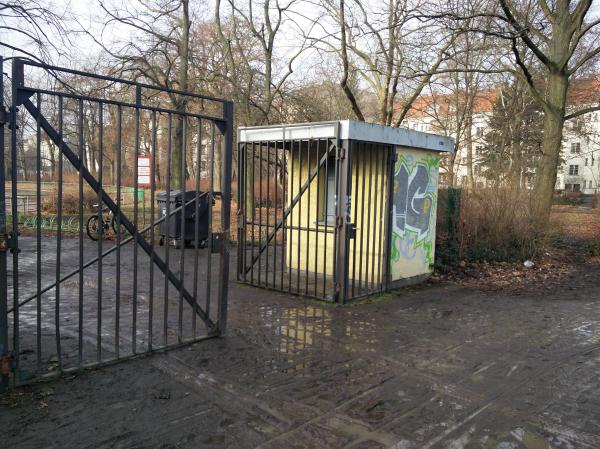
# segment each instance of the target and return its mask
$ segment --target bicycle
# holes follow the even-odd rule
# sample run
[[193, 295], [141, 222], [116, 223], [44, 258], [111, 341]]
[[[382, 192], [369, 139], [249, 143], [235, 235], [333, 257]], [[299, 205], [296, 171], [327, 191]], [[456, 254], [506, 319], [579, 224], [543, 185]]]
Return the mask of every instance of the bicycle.
[[[117, 221], [116, 217], [108, 207], [101, 208], [97, 203], [92, 207], [99, 208], [99, 213], [89, 217], [86, 223], [86, 233], [91, 240], [96, 241], [100, 238], [111, 228], [116, 236], [117, 234]], [[106, 220], [104, 218], [104, 213], [108, 210], [108, 216]], [[121, 236], [124, 232], [124, 228], [121, 224]]]

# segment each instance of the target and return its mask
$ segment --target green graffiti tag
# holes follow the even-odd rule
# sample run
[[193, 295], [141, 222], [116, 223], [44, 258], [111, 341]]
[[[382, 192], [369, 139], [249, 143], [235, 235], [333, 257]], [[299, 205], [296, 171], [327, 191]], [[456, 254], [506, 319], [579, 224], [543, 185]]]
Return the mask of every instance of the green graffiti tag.
[[434, 261], [433, 237], [435, 230], [435, 212], [437, 205], [437, 181], [440, 157], [428, 156], [415, 162], [411, 158], [401, 153], [398, 159], [395, 168], [391, 258], [392, 263], [397, 263], [402, 258], [410, 260], [414, 258], [419, 248], [423, 248], [425, 266], [430, 267]]

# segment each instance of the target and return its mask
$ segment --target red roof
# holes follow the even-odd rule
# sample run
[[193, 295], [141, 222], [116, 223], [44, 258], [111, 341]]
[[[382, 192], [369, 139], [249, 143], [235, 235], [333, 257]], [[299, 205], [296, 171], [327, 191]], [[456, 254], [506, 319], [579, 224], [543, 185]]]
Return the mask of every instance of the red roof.
[[[407, 115], [407, 118], [421, 118], [436, 115], [444, 115], [449, 114], [451, 110], [464, 105], [466, 101], [466, 95], [462, 92], [459, 93], [423, 95], [417, 98]], [[600, 74], [596, 74], [583, 78], [572, 80], [568, 93], [568, 104], [573, 105], [582, 105], [597, 104], [600, 100]], [[500, 92], [500, 88], [483, 89], [475, 95], [473, 109], [475, 113], [491, 112]]]

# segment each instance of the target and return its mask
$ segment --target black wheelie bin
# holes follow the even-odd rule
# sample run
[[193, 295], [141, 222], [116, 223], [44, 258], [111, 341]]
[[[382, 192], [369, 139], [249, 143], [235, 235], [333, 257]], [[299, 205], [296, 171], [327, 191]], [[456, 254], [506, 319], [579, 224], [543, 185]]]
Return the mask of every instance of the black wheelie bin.
[[[210, 198], [209, 192], [198, 192], [198, 201], [196, 201], [196, 191], [191, 191], [171, 190], [168, 196], [166, 191], [157, 193], [156, 197], [159, 214], [159, 219], [164, 219], [159, 225], [160, 245], [171, 242], [178, 247], [182, 245], [189, 246], [193, 243], [200, 248], [204, 248], [207, 243], [209, 228], [209, 218], [208, 209]], [[198, 216], [198, 232], [196, 241], [196, 216]], [[182, 235], [182, 220], [185, 220], [183, 228], [184, 235]], [[181, 207], [185, 202], [185, 207]]]

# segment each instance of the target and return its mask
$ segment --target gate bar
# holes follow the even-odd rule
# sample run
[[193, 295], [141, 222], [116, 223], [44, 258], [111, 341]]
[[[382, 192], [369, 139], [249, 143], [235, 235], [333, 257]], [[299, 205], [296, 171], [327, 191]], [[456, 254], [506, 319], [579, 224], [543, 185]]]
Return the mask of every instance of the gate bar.
[[[103, 239], [99, 234], [97, 244], [98, 263], [97, 266], [97, 315], [97, 362], [102, 361], [102, 300], [103, 268], [102, 249]], [[99, 213], [98, 224], [104, 232], [101, 216], [102, 212], [101, 194], [100, 193], [103, 189], [104, 141], [104, 122], [103, 113], [104, 107], [102, 103], [98, 103], [99, 123], [99, 142], [98, 140], [99, 154], [98, 181], [100, 188], [97, 193], [98, 209]]]
[[[183, 289], [183, 295], [186, 300], [195, 310], [211, 331], [215, 329], [215, 325], [205, 313], [195, 302], [193, 298], [184, 286], [180, 284], [179, 280], [170, 270], [163, 260], [155, 253], [153, 254], [152, 250], [142, 235], [135, 229], [133, 224], [129, 220], [118, 208], [110, 196], [102, 188], [102, 197], [103, 201], [114, 214], [121, 217], [121, 221], [129, 233], [135, 237], [135, 240], [149, 256], [153, 255], [153, 261], [161, 270], [171, 282], [176, 289]], [[41, 126], [50, 138], [62, 151], [94, 191], [98, 191], [99, 187], [97, 182], [83, 164], [83, 163], [73, 152], [64, 140], [60, 140], [56, 131], [45, 118], [30, 100], [26, 99], [23, 104], [30, 114], [37, 119], [39, 116]], [[231, 186], [224, 186], [224, 197], [226, 197], [225, 190], [230, 189]]]
[[228, 294], [229, 272], [229, 251], [230, 229], [230, 221], [231, 217], [230, 208], [223, 207], [225, 203], [230, 204], [231, 194], [231, 177], [233, 146], [233, 134], [234, 104], [230, 101], [223, 102], [223, 116], [225, 123], [219, 122], [213, 122], [213, 127], [220, 124], [220, 130], [224, 138], [222, 143], [223, 147], [221, 163], [220, 189], [222, 193], [221, 200], [221, 231], [222, 235], [219, 280], [220, 285], [218, 298], [217, 331], [218, 335], [222, 335], [226, 332], [228, 305], [227, 300]]
[[[140, 137], [140, 116], [141, 96], [141, 88], [138, 84], [135, 89], [135, 105], [134, 144], [134, 153], [135, 157], [134, 170], [134, 191], [133, 230], [137, 230], [139, 225], [138, 220], [138, 204], [139, 200], [138, 187], [138, 168]], [[133, 245], [133, 273], [132, 320], [132, 342], [132, 353], [137, 353], [137, 330], [138, 286], [138, 245]], [[148, 255], [153, 255], [153, 249], [148, 245]], [[132, 231], [130, 235], [136, 235]]]
[[13, 307], [14, 311], [13, 316], [13, 345], [14, 368], [17, 373], [20, 368], [20, 341], [19, 296], [19, 275], [18, 230], [18, 214], [17, 201], [12, 200], [18, 196], [17, 185], [16, 181], [18, 177], [17, 158], [17, 106], [14, 100], [18, 94], [18, 88], [23, 86], [23, 66], [13, 62], [12, 67], [12, 74], [13, 74], [11, 94], [12, 102], [10, 111], [11, 129], [11, 193], [12, 197], [11, 201], [12, 222], [11, 237], [11, 246], [13, 251]]
[[[195, 211], [198, 211], [199, 207], [200, 174], [201, 166], [202, 125], [202, 121], [198, 119], [197, 128], [196, 157], [195, 166], [196, 175], [195, 190]], [[194, 257], [193, 294], [197, 301], [198, 287], [198, 267], [199, 257], [197, 245], [199, 240], [199, 214], [195, 213], [195, 228], [194, 235], [196, 246]], [[192, 314], [192, 331], [193, 338], [196, 338], [197, 332], [197, 327], [196, 314]], [[155, 154], [155, 145], [153, 151], [153, 157]], [[209, 311], [207, 310], [207, 315], [209, 315]]]
[[394, 187], [395, 167], [397, 159], [397, 151], [392, 145], [387, 155], [387, 181], [386, 185], [387, 195], [387, 201], [384, 226], [385, 228], [384, 259], [384, 266], [383, 277], [385, 290], [389, 290], [391, 281], [391, 253], [392, 233], [391, 224], [393, 205], [393, 193]]
[[[156, 184], [155, 180], [156, 166], [157, 130], [157, 118], [156, 111], [152, 111], [151, 120], [152, 131], [151, 142], [151, 186], [150, 223], [150, 242], [152, 253], [150, 257], [152, 259], [154, 254], [155, 236], [155, 231], [154, 227], [155, 223], [155, 205], [154, 207]], [[149, 291], [148, 306], [148, 351], [152, 351], [153, 345], [153, 325], [154, 303], [154, 264], [150, 263], [149, 283], [150, 287]], [[197, 316], [193, 313], [193, 317]], [[196, 295], [194, 292], [194, 298]]]
[[21, 65], [25, 64], [29, 66], [42, 68], [48, 71], [57, 71], [86, 77], [90, 77], [116, 83], [134, 86], [138, 86], [146, 89], [181, 95], [194, 98], [207, 100], [225, 104], [230, 102], [223, 100], [223, 99], [181, 90], [167, 88], [155, 85], [141, 83], [134, 81], [123, 79], [105, 75], [95, 74], [68, 68], [55, 66], [27, 59], [15, 58], [14, 62]]
[[7, 310], [8, 304], [7, 275], [7, 257], [6, 253], [8, 245], [6, 231], [5, 176], [5, 148], [4, 129], [6, 114], [4, 106], [3, 60], [2, 56], [0, 56], [0, 113], [3, 117], [0, 117], [0, 273], [3, 273], [0, 277], [0, 393], [5, 392], [9, 385], [9, 374], [10, 366], [8, 342], [9, 338], [8, 333], [8, 314]]
[[[62, 371], [63, 367], [61, 342], [60, 319], [60, 282], [62, 241], [62, 230], [63, 178], [63, 157], [61, 153], [58, 155], [57, 204], [57, 226], [56, 259], [56, 267], [55, 278], [56, 282], [55, 297], [55, 332], [58, 366], [59, 370]], [[59, 126], [58, 133], [60, 138], [63, 139], [63, 129], [64, 125], [63, 120], [63, 97], [58, 97], [58, 108], [59, 106], [58, 117]]]
[[[116, 217], [117, 227], [116, 263], [115, 302], [115, 328], [114, 351], [118, 359], [120, 356], [120, 308], [121, 286], [120, 280], [121, 258], [121, 218], [118, 214]], [[122, 151], [120, 151], [122, 147], [122, 106], [117, 106], [117, 129], [115, 147], [115, 151], [117, 155], [117, 189], [116, 193], [117, 197], [117, 206], [120, 210], [121, 204], [121, 188], [122, 166]]]
[[336, 278], [336, 302], [345, 303], [348, 296], [348, 258], [350, 238], [349, 229], [350, 223], [351, 191], [351, 171], [353, 152], [352, 142], [349, 144], [348, 140], [343, 140], [339, 149], [336, 164], [337, 176], [337, 191], [338, 195], [336, 209], [337, 221], [336, 225], [338, 238], [335, 247], [335, 253], [336, 259], [334, 271]]
[[79, 142], [78, 149], [80, 165], [78, 172], [78, 179], [79, 207], [79, 262], [78, 303], [78, 362], [80, 367], [83, 363], [83, 288], [84, 284], [83, 259], [84, 248], [83, 247], [83, 228], [84, 224], [83, 211], [83, 199], [84, 195], [83, 184], [83, 168], [85, 159], [84, 154], [83, 107], [83, 100], [80, 99], [78, 103], [78, 132]]
[[[166, 174], [167, 178], [166, 193], [166, 216], [170, 217], [171, 201], [170, 202], [171, 194], [171, 181], [172, 159], [173, 118], [172, 114], [168, 114], [168, 134], [167, 157], [167, 163]], [[164, 280], [163, 315], [163, 343], [166, 347], [168, 343], [168, 314], [169, 310], [168, 305], [168, 293], [169, 283], [166, 276]], [[164, 237], [167, 239], [167, 243], [165, 249], [165, 263], [167, 268], [169, 267], [170, 245], [168, 244], [168, 235]], [[168, 229], [170, 229], [171, 223], [167, 223]]]
[[[37, 292], [36, 305], [36, 327], [37, 331], [36, 346], [37, 372], [41, 372], [42, 358], [42, 340], [41, 299], [41, 266], [42, 262], [41, 253], [41, 130], [39, 116], [36, 120], [36, 156], [35, 160], [36, 168], [36, 216], [37, 220], [36, 227], [36, 288]], [[37, 92], [36, 97], [37, 108], [41, 111], [41, 95]]]

